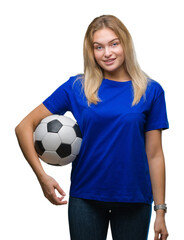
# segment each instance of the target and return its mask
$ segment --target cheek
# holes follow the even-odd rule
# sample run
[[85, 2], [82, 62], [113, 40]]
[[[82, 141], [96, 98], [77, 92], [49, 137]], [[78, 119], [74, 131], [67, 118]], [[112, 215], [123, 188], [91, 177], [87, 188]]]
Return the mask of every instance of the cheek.
[[121, 48], [119, 49], [118, 49], [117, 53], [119, 56], [120, 57], [123, 59], [124, 59], [124, 52], [122, 48]]
[[103, 55], [99, 52], [94, 51], [94, 57], [97, 62], [98, 64], [100, 60], [102, 56]]

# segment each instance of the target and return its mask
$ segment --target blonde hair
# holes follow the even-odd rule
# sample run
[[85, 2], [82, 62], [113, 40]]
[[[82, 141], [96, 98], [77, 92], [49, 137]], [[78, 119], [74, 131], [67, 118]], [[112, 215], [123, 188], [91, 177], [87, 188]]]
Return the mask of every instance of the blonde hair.
[[85, 94], [88, 101], [88, 107], [92, 103], [96, 104], [102, 100], [98, 96], [98, 90], [102, 82], [103, 76], [103, 69], [99, 66], [95, 60], [94, 56], [93, 41], [93, 36], [95, 32], [101, 29], [106, 28], [113, 30], [120, 40], [121, 43], [124, 50], [125, 58], [124, 65], [125, 69], [131, 77], [133, 88], [134, 98], [132, 103], [132, 107], [139, 102], [141, 98], [145, 93], [147, 86], [149, 76], [141, 70], [137, 60], [135, 51], [133, 41], [129, 32], [123, 23], [119, 19], [112, 15], [102, 15], [102, 16], [95, 18], [88, 27], [85, 35], [83, 48], [84, 62], [84, 74], [79, 77], [82, 81], [82, 85], [84, 89]]

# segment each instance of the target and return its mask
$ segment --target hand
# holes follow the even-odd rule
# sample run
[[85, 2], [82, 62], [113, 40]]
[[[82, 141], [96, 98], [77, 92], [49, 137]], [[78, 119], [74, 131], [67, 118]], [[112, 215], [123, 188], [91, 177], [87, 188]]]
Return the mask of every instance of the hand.
[[[162, 213], [159, 214], [158, 212], [158, 216], [157, 214], [155, 222], [154, 224], [154, 228], [155, 234], [154, 240], [166, 240], [168, 236], [169, 235], [166, 227], [164, 215], [165, 213], [164, 214]], [[159, 211], [158, 209], [157, 211]], [[162, 209], [161, 211], [163, 211]]]
[[[52, 204], [57, 205], [62, 205], [67, 204], [67, 201], [63, 201], [63, 199], [66, 195], [64, 191], [61, 188], [57, 182], [51, 177], [47, 175], [43, 175], [41, 179], [39, 179], [40, 184], [42, 188], [44, 195]], [[57, 190], [61, 195], [61, 197], [58, 197], [56, 194], [55, 190]]]

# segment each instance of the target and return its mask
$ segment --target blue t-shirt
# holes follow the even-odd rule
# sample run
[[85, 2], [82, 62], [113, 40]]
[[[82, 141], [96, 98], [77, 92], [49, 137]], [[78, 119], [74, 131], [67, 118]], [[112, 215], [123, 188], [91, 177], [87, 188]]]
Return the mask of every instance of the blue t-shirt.
[[92, 104], [88, 107], [86, 97], [80, 80], [75, 81], [77, 76], [74, 76], [64, 83], [42, 103], [54, 114], [59, 114], [63, 115], [66, 111], [71, 111], [80, 128], [83, 139], [79, 155], [72, 164], [70, 196], [75, 197], [110, 202], [139, 202], [152, 204], [153, 200], [152, 190], [149, 171], [148, 161], [145, 149], [145, 132], [157, 129], [165, 129], [169, 128], [166, 107], [164, 91], [160, 84], [154, 80], [149, 79], [146, 91], [146, 100], [142, 97], [139, 103], [132, 107], [133, 95], [133, 90], [132, 81], [123, 82], [119, 82], [107, 79], [103, 79], [97, 95], [102, 101], [96, 105]]

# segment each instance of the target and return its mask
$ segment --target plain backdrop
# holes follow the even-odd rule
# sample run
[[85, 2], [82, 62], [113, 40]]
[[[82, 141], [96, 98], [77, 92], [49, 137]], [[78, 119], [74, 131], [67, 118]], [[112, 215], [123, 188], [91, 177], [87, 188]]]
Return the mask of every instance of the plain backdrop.
[[[14, 131], [17, 124], [30, 112], [71, 76], [83, 72], [83, 38], [88, 25], [96, 17], [103, 14], [111, 14], [120, 18], [132, 35], [139, 63], [142, 69], [153, 79], [159, 82], [165, 90], [166, 103], [170, 129], [163, 132], [163, 146], [166, 164], [166, 202], [168, 206], [168, 212], [165, 216], [170, 240], [181, 239], [183, 234], [183, 186], [184, 178], [183, 169], [184, 165], [183, 148], [183, 83], [184, 79], [183, 70], [184, 43], [183, 25], [184, 19], [182, 1], [176, 0], [126, 0], [77, 1], [41, 0], [0, 0], [0, 100], [1, 108], [0, 127], [1, 154], [0, 177], [0, 215], [1, 225], [0, 238], [4, 240], [16, 239], [23, 240], [42, 239], [46, 240], [55, 239], [69, 240], [69, 234], [67, 212], [67, 206], [53, 206], [44, 196], [36, 177], [23, 156], [17, 142]], [[60, 185], [68, 195], [70, 183], [70, 175], [71, 165], [63, 167], [53, 167], [43, 163], [45, 171], [57, 180]], [[154, 236], [153, 227], [156, 213], [153, 211], [150, 225], [149, 240], [153, 240]], [[74, 117], [71, 113], [67, 111], [66, 116]], [[112, 239], [109, 229], [108, 240]]]

